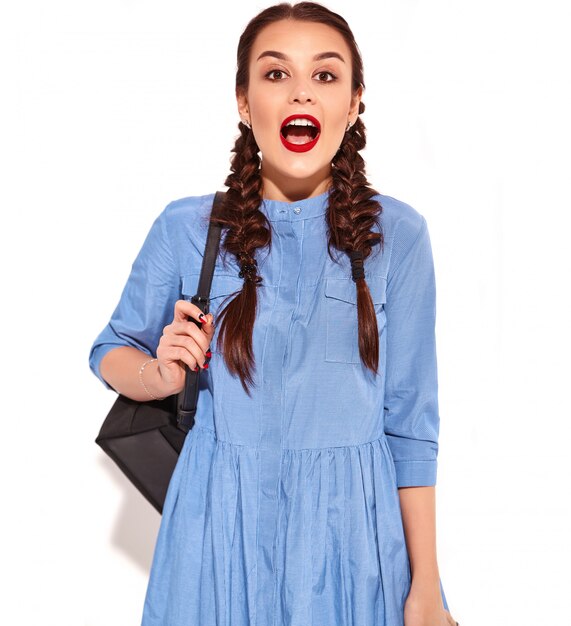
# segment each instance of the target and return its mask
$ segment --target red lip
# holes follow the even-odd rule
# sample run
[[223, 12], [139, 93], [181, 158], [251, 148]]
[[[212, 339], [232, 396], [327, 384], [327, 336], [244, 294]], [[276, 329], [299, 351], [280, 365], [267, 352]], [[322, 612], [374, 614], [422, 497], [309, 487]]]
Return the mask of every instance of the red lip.
[[[280, 129], [280, 138], [285, 148], [291, 151], [300, 153], [309, 151], [315, 146], [319, 139], [321, 130], [321, 126], [318, 120], [313, 116], [306, 114], [289, 115], [282, 123]], [[317, 136], [310, 142], [303, 144], [293, 144], [285, 139], [281, 131], [288, 123], [294, 119], [300, 119], [298, 118], [310, 120], [314, 124], [318, 131]]]

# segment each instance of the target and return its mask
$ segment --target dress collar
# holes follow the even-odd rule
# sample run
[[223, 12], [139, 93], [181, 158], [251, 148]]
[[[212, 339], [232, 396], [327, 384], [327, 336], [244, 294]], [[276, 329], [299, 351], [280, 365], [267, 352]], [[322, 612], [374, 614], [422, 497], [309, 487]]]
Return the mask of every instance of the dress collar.
[[267, 216], [270, 221], [294, 221], [312, 218], [324, 215], [327, 211], [328, 207], [329, 190], [319, 195], [292, 202], [264, 199], [260, 206], [260, 210]]

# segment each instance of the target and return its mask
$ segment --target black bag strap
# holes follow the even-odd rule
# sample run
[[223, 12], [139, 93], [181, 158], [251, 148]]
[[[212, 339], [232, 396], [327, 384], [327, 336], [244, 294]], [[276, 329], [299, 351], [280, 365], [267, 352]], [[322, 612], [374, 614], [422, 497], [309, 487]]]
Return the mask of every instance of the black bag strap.
[[[222, 227], [210, 221], [199, 281], [196, 294], [191, 298], [191, 302], [200, 308], [206, 315], [209, 310], [209, 298], [216, 259], [218, 255]], [[187, 432], [193, 427], [197, 407], [200, 370], [196, 372], [185, 366], [186, 373], [185, 388], [178, 396], [177, 424], [180, 429]], [[226, 192], [216, 192], [214, 199], [211, 214], [214, 218], [219, 214]], [[200, 322], [196, 322], [200, 328]]]

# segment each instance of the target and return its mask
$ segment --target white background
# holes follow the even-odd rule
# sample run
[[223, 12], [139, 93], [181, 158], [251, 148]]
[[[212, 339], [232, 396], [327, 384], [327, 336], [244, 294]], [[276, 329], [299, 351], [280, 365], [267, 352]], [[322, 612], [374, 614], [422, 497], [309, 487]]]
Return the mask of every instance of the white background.
[[[37, 0], [0, 9], [1, 143], [2, 393], [3, 402], [1, 472], [3, 501], [0, 582], [2, 624], [56, 626], [138, 626], [160, 518], [93, 442], [113, 397], [87, 369], [88, 349], [114, 308], [134, 258], [154, 218], [173, 199], [222, 189], [238, 122], [233, 93], [236, 43], [249, 18], [268, 4], [244, 0], [234, 3], [118, 0], [41, 2]], [[569, 438], [570, 405], [569, 252], [571, 101], [569, 20], [564, 2], [416, 0], [328, 2], [349, 20], [364, 56], [368, 175], [376, 189], [412, 204], [428, 221], [435, 259], [438, 295], [437, 320], [441, 422], [438, 489], [438, 549], [441, 577], [453, 616], [464, 626], [533, 626], [571, 623], [569, 603], [570, 564]]]

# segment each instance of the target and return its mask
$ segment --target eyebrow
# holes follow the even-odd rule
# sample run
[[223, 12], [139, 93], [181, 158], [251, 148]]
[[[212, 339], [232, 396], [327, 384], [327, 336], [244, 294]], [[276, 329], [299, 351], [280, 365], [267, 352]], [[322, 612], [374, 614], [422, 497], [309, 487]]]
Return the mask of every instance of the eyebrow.
[[[318, 61], [323, 60], [329, 58], [336, 58], [344, 62], [346, 61], [343, 58], [339, 53], [332, 51], [320, 53], [313, 57], [313, 61]], [[278, 51], [269, 50], [261, 53], [257, 59], [257, 61], [265, 57], [271, 56], [285, 61], [291, 60], [284, 54]]]

